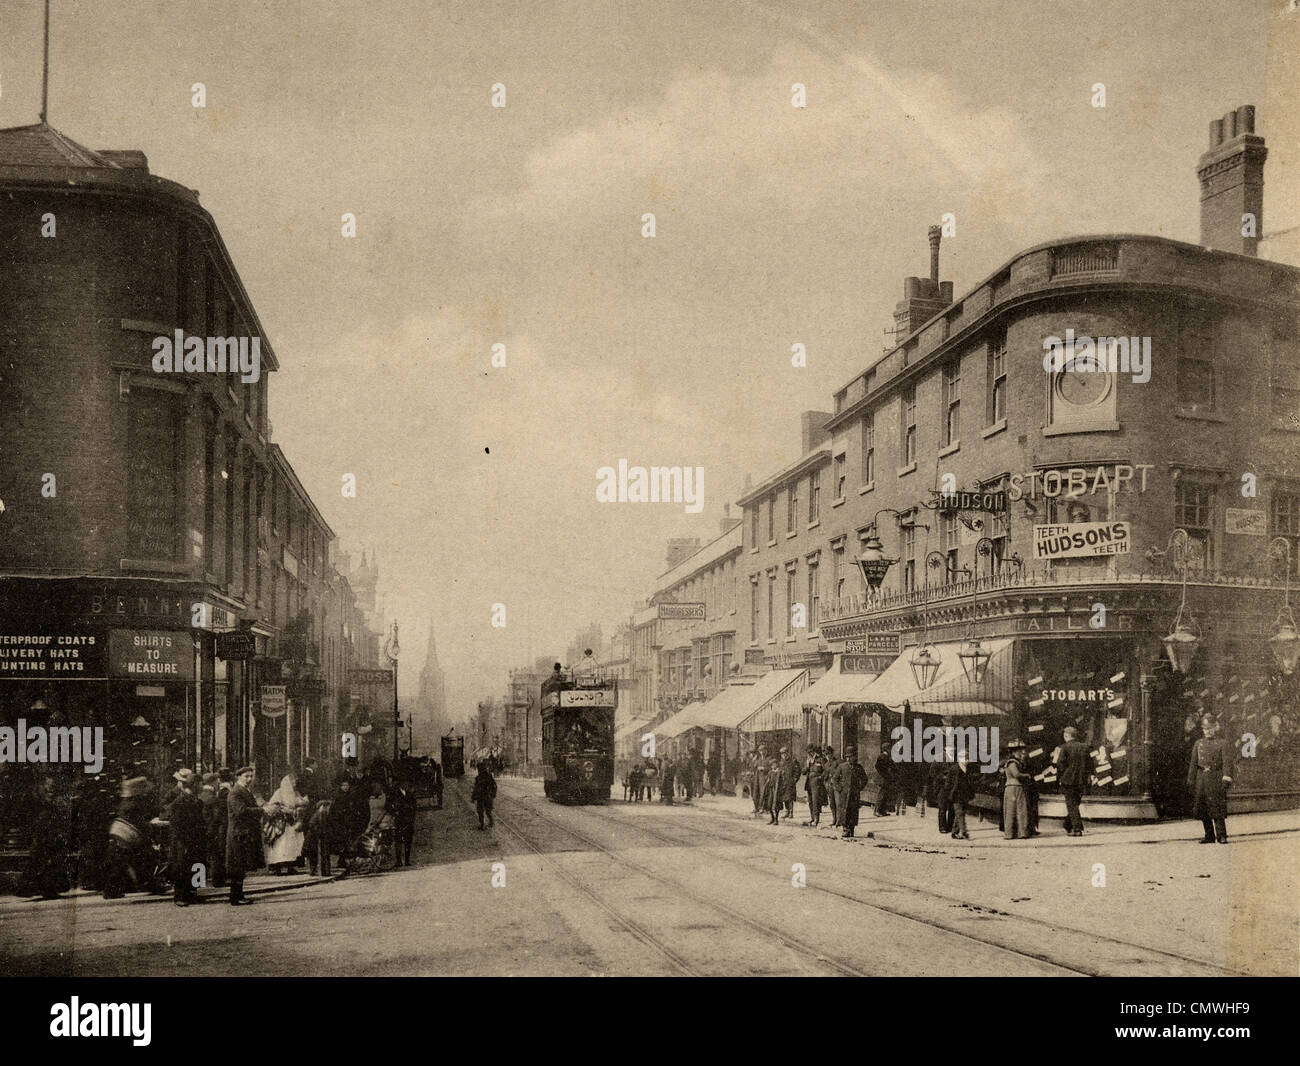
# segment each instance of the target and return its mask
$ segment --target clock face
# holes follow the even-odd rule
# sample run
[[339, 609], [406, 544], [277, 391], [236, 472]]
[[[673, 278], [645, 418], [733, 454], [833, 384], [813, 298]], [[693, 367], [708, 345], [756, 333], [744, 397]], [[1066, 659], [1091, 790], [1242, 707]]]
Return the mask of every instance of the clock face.
[[1094, 405], [1102, 401], [1110, 393], [1111, 375], [1107, 373], [1089, 372], [1072, 372], [1067, 368], [1059, 373], [1056, 380], [1056, 387], [1059, 395], [1065, 402], [1074, 406], [1085, 407]]

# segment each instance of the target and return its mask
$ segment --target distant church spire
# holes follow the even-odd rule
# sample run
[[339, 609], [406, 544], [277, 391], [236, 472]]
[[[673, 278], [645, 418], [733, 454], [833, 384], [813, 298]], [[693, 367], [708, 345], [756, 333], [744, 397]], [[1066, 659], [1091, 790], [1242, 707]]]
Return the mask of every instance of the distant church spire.
[[44, 42], [43, 65], [42, 94], [40, 121], [42, 125], [47, 124], [48, 100], [49, 66], [50, 14], [50, 0], [45, 0], [44, 11]]

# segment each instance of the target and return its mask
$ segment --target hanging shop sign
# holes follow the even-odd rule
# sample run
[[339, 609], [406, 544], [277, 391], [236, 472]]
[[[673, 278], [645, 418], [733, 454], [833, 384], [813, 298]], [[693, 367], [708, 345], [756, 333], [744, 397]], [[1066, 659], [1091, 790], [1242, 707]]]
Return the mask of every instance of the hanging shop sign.
[[293, 681], [289, 687], [295, 697], [304, 696], [323, 696], [327, 688], [326, 678], [304, 678]]
[[104, 638], [93, 635], [65, 632], [38, 634], [24, 632], [0, 631], [0, 680], [23, 679], [70, 679], [101, 678], [105, 676]]
[[1126, 522], [1107, 522], [1103, 523], [1077, 523], [1062, 525], [1034, 525], [1034, 559], [1048, 559], [1080, 558], [1125, 554], [1130, 552], [1130, 524]]
[[182, 631], [136, 630], [110, 630], [109, 635], [110, 676], [145, 680], [193, 680], [195, 676], [194, 640], [189, 633]]
[[941, 511], [968, 511], [998, 513], [1006, 512], [1008, 505], [1007, 493], [1000, 490], [978, 491], [958, 491], [946, 493], [931, 488], [931, 507]]
[[263, 717], [272, 718], [283, 716], [287, 709], [287, 687], [282, 685], [262, 685], [261, 690], [261, 709]]
[[744, 661], [745, 665], [763, 665], [765, 662], [764, 652], [762, 648], [746, 648], [744, 654]]
[[1267, 536], [1267, 516], [1263, 510], [1256, 509], [1234, 508], [1225, 508], [1225, 534], [1237, 535]]
[[658, 618], [662, 620], [704, 620], [706, 616], [704, 603], [680, 603], [660, 602], [658, 606]]
[[243, 630], [217, 634], [215, 645], [215, 655], [224, 660], [243, 660], [253, 658], [255, 654], [255, 634]]
[[207, 600], [193, 603], [191, 610], [191, 623], [194, 627], [216, 632], [227, 632], [237, 629], [238, 619], [235, 613], [220, 605]]
[[386, 684], [391, 685], [393, 681], [393, 670], [381, 669], [354, 669], [349, 672], [350, 681], [352, 685], [365, 685]]

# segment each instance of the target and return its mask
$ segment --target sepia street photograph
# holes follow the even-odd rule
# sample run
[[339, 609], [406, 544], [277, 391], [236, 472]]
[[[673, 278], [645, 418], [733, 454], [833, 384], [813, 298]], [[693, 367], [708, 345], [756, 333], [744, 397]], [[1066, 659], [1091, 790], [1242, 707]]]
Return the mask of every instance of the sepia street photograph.
[[[141, 1047], [181, 1009], [88, 979], [526, 977], [1142, 978], [1092, 988], [1081, 1013], [1099, 1040], [1250, 1041], [1258, 978], [1300, 977], [1300, 1], [1294, 0], [209, 0], [0, 0], [0, 977], [41, 978], [36, 1037], [107, 1037]], [[1017, 983], [1038, 1026], [1075, 994]], [[925, 1025], [924, 988], [909, 989], [901, 1016]]]

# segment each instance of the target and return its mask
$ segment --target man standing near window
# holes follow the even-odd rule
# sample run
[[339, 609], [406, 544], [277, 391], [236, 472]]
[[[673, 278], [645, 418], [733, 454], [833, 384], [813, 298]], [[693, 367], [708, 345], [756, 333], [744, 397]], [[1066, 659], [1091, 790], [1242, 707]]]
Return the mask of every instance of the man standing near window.
[[1226, 741], [1218, 737], [1218, 722], [1206, 713], [1201, 720], [1202, 736], [1193, 746], [1188, 771], [1188, 787], [1194, 794], [1193, 817], [1202, 820], [1204, 833], [1200, 843], [1213, 843], [1226, 844], [1227, 787], [1231, 784], [1234, 769], [1232, 751]]

